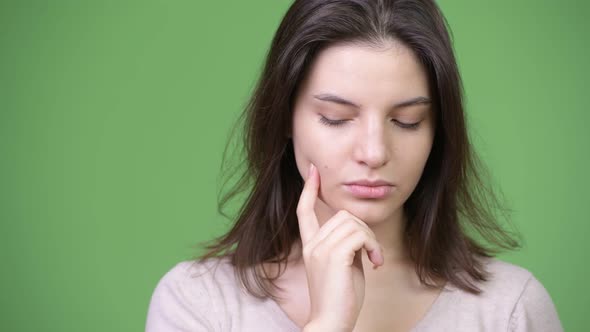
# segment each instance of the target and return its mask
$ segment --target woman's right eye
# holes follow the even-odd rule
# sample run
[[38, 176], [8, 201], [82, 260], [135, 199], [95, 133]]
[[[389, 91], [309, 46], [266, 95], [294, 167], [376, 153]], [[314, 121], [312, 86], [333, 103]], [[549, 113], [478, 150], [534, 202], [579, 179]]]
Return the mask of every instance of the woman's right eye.
[[339, 126], [344, 124], [347, 120], [333, 120], [326, 118], [323, 116], [320, 117], [320, 122], [325, 125], [330, 126]]

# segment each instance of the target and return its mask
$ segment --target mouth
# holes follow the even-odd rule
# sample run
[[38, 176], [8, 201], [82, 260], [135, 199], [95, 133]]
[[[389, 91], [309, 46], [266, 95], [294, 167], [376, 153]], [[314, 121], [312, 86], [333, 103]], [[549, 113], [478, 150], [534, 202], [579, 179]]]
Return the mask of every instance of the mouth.
[[362, 180], [357, 180], [352, 182], [344, 183], [347, 185], [357, 185], [374, 187], [379, 186], [393, 186], [393, 184], [385, 180], [379, 179], [372, 180], [366, 179], [360, 179]]
[[360, 198], [383, 198], [390, 194], [393, 191], [394, 187], [393, 185], [364, 185], [354, 183], [350, 184], [345, 184], [344, 187], [346, 190], [354, 196]]

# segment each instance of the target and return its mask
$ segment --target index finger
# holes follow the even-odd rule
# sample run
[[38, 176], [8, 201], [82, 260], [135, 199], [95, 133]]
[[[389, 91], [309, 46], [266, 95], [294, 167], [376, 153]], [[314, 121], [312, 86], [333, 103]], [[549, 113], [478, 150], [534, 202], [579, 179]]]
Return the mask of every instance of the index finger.
[[305, 244], [319, 231], [319, 224], [314, 209], [319, 187], [319, 174], [314, 164], [310, 164], [310, 167], [296, 210], [302, 243]]

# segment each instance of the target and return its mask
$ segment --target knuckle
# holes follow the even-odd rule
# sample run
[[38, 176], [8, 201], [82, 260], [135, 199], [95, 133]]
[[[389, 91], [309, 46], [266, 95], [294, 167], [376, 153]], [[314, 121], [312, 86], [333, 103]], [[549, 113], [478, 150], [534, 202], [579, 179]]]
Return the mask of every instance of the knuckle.
[[355, 251], [350, 248], [345, 246], [340, 246], [342, 247], [337, 248], [331, 256], [331, 261], [343, 261], [341, 260], [347, 261], [351, 256], [354, 257], [355, 253]]
[[346, 218], [348, 219], [343, 220], [342, 225], [344, 228], [352, 230], [360, 230], [363, 228], [355, 220], [351, 218]]
[[356, 222], [366, 228], [369, 228], [369, 226], [362, 220], [358, 218], [355, 218]]
[[355, 239], [362, 240], [366, 240], [370, 238], [370, 237], [366, 231], [361, 229], [359, 229], [353, 233], [353, 237], [354, 235]]
[[352, 215], [346, 210], [339, 210], [336, 214], [336, 216], [341, 217], [349, 217]]
[[375, 238], [375, 234], [369, 229], [367, 229], [363, 228], [362, 231], [365, 236], [370, 239], [374, 239]]
[[338, 222], [337, 218], [330, 218], [329, 220], [324, 223], [321, 227], [322, 228], [327, 228], [325, 229], [331, 228], [333, 224], [338, 223]]
[[348, 235], [349, 234], [352, 232], [353, 232], [360, 228], [359, 227], [353, 220], [347, 219], [341, 224], [341, 228], [347, 230]]
[[346, 218], [344, 222], [349, 225], [351, 225], [357, 227], [359, 226], [358, 222], [355, 219], [351, 218]]
[[366, 231], [362, 230], [357, 230], [359, 231], [356, 231], [351, 235], [354, 239], [355, 243], [363, 243], [370, 242], [372, 238], [371, 237]]

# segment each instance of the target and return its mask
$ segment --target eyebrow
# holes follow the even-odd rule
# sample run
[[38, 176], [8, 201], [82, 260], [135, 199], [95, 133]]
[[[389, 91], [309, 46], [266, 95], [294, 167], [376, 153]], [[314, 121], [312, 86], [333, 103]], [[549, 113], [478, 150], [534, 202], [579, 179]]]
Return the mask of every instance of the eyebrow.
[[[336, 103], [341, 105], [352, 106], [360, 109], [360, 106], [354, 103], [336, 95], [328, 93], [319, 94], [312, 96], [318, 100]], [[423, 96], [418, 96], [402, 102], [394, 104], [392, 107], [395, 108], [400, 108], [417, 105], [427, 104], [431, 104], [431, 99]]]

